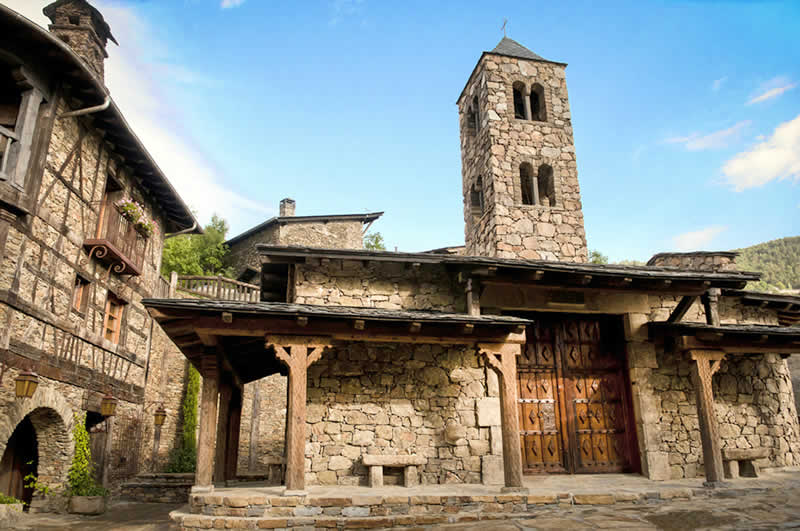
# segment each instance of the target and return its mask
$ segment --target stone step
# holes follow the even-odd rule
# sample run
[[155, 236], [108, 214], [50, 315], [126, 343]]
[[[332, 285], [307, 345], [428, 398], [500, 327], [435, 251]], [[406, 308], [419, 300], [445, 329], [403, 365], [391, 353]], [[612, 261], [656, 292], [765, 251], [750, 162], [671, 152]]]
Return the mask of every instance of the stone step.
[[[281, 518], [326, 516], [333, 517], [378, 517], [401, 515], [476, 512], [482, 513], [535, 511], [537, 506], [558, 504], [577, 505], [606, 505], [618, 503], [650, 503], [655, 500], [690, 499], [695, 494], [691, 488], [676, 487], [660, 489], [650, 492], [636, 492], [618, 491], [523, 495], [515, 494], [449, 496], [422, 495], [412, 496], [360, 495], [333, 497], [258, 495], [251, 490], [235, 495], [208, 494], [191, 496], [190, 514], [220, 517]], [[706, 494], [701, 490], [697, 494]]]

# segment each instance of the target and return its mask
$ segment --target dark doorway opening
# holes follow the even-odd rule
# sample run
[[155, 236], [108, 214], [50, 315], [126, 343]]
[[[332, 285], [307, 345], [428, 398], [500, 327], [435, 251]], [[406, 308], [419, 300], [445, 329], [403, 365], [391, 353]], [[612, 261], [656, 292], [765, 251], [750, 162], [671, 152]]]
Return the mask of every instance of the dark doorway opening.
[[25, 487], [25, 477], [30, 474], [37, 474], [38, 456], [36, 432], [30, 419], [27, 415], [18, 425], [9, 439], [0, 464], [0, 489], [4, 494], [15, 497], [26, 503], [26, 511], [32, 501], [34, 489]]
[[107, 433], [107, 425], [105, 417], [99, 413], [91, 411], [87, 411], [85, 424], [87, 432], [89, 433], [92, 463], [96, 481], [102, 485], [103, 483], [103, 474], [105, 462], [105, 453]]

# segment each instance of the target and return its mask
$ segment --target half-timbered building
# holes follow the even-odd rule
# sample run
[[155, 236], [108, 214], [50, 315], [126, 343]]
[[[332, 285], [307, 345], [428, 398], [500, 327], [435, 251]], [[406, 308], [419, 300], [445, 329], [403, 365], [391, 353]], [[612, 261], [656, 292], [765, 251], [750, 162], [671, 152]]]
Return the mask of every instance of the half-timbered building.
[[[116, 42], [101, 13], [83, 0], [57, 0], [43, 10], [52, 22], [48, 31], [0, 4], [0, 456], [0, 491], [30, 502], [33, 492], [23, 486], [23, 477], [35, 473], [41, 483], [57, 489], [64, 485], [73, 452], [72, 423], [86, 421], [99, 481], [108, 486], [137, 472], [151, 454], [140, 450], [151, 445], [154, 412], [158, 410], [168, 368], [162, 356], [171, 344], [140, 303], [143, 298], [168, 295], [168, 285], [159, 274], [163, 244], [167, 233], [196, 231], [195, 219], [130, 127], [104, 85], [104, 62], [109, 41]], [[30, 384], [20, 397], [19, 382]]]

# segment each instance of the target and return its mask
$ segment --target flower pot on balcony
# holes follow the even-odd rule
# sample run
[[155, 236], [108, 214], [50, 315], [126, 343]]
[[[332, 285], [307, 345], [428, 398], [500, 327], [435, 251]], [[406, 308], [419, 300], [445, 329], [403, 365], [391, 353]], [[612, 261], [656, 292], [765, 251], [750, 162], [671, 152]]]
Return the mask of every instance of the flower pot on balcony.
[[73, 496], [69, 498], [68, 511], [73, 514], [94, 515], [103, 514], [106, 510], [106, 496]]

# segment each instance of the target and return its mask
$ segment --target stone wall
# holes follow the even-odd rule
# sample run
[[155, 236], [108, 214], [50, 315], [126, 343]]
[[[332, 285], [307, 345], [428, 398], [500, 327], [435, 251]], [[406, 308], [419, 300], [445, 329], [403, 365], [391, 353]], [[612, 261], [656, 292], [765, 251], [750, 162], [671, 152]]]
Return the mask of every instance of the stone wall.
[[237, 276], [248, 267], [261, 268], [260, 255], [255, 248], [259, 244], [317, 247], [322, 248], [334, 248], [359, 249], [363, 248], [362, 222], [357, 220], [339, 221], [282, 221], [278, 219], [272, 223], [230, 244], [230, 253], [227, 259], [228, 263], [233, 267]]
[[[790, 466], [800, 463], [800, 436], [790, 380], [786, 362], [776, 355], [769, 354], [750, 357], [728, 356], [713, 379], [713, 387], [722, 448], [768, 448], [772, 451], [764, 464], [770, 466]], [[702, 450], [697, 414], [695, 393], [690, 376], [691, 362], [685, 357], [659, 352], [658, 357], [659, 367], [654, 377], [654, 388], [661, 400], [661, 450], [669, 453], [670, 478], [696, 477], [704, 474]]]
[[419, 268], [397, 263], [371, 262], [367, 265], [353, 261], [333, 261], [327, 264], [304, 264], [296, 266], [294, 302], [308, 304], [369, 307], [393, 309], [416, 309], [464, 312], [466, 301], [463, 289], [458, 286], [453, 278], [442, 266], [422, 264]]
[[[484, 56], [472, 76], [459, 103], [462, 137], [462, 167], [467, 254], [515, 258], [556, 260], [584, 262], [588, 259], [564, 65], [513, 58], [489, 54]], [[535, 176], [541, 164], [549, 165], [553, 171], [553, 203], [523, 206], [520, 166], [529, 163]], [[546, 115], [545, 122], [514, 118], [513, 87], [516, 82], [529, 90], [536, 82], [542, 85]], [[470, 192], [480, 179], [482, 189], [484, 214], [477, 216], [471, 203]], [[468, 117], [474, 97], [479, 101], [479, 125], [477, 133], [471, 130]]]
[[[788, 466], [800, 463], [800, 431], [787, 363], [777, 355], [728, 355], [712, 380], [722, 448], [771, 448], [770, 457], [763, 461], [765, 466]], [[647, 438], [651, 451], [667, 455], [670, 478], [696, 477], [704, 474], [695, 392], [691, 379], [691, 361], [683, 355], [656, 348], [654, 361], [646, 379], [639, 378], [640, 384], [648, 386], [649, 421], [654, 424], [653, 435]], [[777, 324], [776, 311], [743, 305], [736, 297], [721, 297], [719, 307], [720, 319], [723, 324]], [[646, 318], [652, 321], [665, 321], [681, 297], [650, 296], [651, 313]], [[688, 322], [705, 322], [705, 313], [698, 300], [682, 319]]]
[[704, 252], [674, 253], [660, 253], [655, 255], [648, 261], [648, 265], [658, 267], [672, 267], [691, 270], [714, 271], [735, 271], [737, 268], [735, 260], [738, 253], [734, 252]]
[[[306, 479], [311, 484], [364, 485], [367, 481], [367, 471], [360, 461], [363, 454], [393, 455], [413, 454], [427, 458], [427, 464], [420, 468], [420, 482], [424, 484], [447, 483], [480, 483], [483, 458], [494, 458], [490, 463], [499, 468], [502, 478], [502, 459], [493, 454], [491, 434], [499, 406], [496, 398], [488, 398], [486, 372], [474, 350], [470, 348], [422, 345], [352, 343], [345, 347], [329, 350], [309, 370], [308, 408], [307, 419], [310, 438], [306, 448]], [[499, 436], [494, 445], [499, 446]]]

